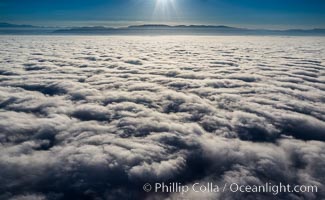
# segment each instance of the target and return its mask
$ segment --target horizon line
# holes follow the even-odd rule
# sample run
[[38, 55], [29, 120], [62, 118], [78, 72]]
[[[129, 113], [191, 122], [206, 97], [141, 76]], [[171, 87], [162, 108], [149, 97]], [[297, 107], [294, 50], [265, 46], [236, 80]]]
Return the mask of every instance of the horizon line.
[[97, 28], [95, 27], [105, 28], [120, 29], [133, 27], [148, 26], [163, 26], [174, 27], [176, 28], [181, 26], [190, 28], [191, 26], [195, 26], [200, 27], [198, 26], [207, 27], [217, 27], [234, 28], [239, 29], [256, 30], [275, 31], [279, 31], [300, 30], [325, 30], [325, 27], [321, 27], [301, 28], [287, 28], [279, 29], [260, 27], [251, 28], [249, 27], [236, 26], [221, 24], [211, 24], [195, 23], [191, 24], [181, 23], [176, 24], [174, 23], [155, 23], [157, 22], [149, 23], [139, 23], [131, 24], [120, 26], [98, 25], [95, 24], [91, 25], [82, 25], [78, 26], [74, 25], [68, 26], [48, 26], [36, 25], [21, 23], [13, 23], [5, 21], [0, 21], [0, 24], [6, 24], [10, 26], [6, 27], [1, 27], [0, 25], [0, 28], [54, 28], [62, 29], [85, 28]]

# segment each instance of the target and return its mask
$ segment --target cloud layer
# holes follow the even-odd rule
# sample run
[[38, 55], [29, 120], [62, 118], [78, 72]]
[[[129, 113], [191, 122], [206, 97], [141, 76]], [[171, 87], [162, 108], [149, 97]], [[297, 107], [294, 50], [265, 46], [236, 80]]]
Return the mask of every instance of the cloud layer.
[[[142, 185], [147, 182], [179, 182], [184, 185], [199, 182], [255, 184], [276, 183], [319, 186], [319, 193], [283, 193], [278, 196], [282, 199], [325, 199], [325, 59], [325, 40], [321, 38], [241, 37], [68, 37], [1, 36], [0, 41], [0, 110], [0, 199], [22, 200], [109, 199], [177, 199], [182, 198], [197, 199], [199, 194], [155, 194], [142, 192]], [[200, 199], [274, 199], [273, 194], [227, 193], [200, 193]]]

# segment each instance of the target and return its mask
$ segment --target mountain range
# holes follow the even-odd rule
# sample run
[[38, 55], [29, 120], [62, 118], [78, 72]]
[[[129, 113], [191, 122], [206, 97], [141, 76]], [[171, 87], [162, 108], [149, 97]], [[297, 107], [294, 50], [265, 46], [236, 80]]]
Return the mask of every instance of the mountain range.
[[296, 35], [325, 36], [325, 29], [294, 29], [280, 30], [258, 29], [252, 29], [232, 27], [223, 25], [214, 26], [212, 25], [178, 25], [174, 26], [162, 24], [155, 24], [133, 25], [132, 26], [116, 28], [100, 26], [80, 27], [63, 28], [51, 27], [44, 27], [28, 25], [21, 25], [6, 23], [0, 23], [0, 34], [71, 34], [104, 35]]

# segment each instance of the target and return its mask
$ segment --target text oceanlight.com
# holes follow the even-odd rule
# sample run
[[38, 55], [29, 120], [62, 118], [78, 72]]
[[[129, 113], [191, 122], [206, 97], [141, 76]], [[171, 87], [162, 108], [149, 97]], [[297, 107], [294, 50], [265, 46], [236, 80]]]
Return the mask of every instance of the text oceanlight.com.
[[190, 185], [183, 185], [180, 183], [166, 183], [163, 182], [151, 184], [147, 183], [143, 185], [143, 190], [147, 192], [168, 193], [179, 193], [184, 194], [188, 192], [207, 193], [234, 192], [233, 193], [241, 192], [239, 193], [272, 193], [273, 195], [277, 195], [280, 193], [306, 193], [304, 192], [317, 193], [319, 188], [315, 185], [296, 185], [284, 184], [280, 183], [278, 184], [266, 183], [263, 185], [253, 185], [233, 183], [226, 183], [222, 185], [215, 184], [211, 182], [207, 183], [194, 183]]

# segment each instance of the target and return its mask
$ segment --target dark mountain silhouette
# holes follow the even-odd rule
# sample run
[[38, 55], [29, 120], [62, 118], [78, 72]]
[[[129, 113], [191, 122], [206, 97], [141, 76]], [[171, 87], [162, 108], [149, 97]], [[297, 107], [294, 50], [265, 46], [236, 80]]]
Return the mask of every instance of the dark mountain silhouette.
[[0, 21], [0, 28], [36, 28], [36, 26], [28, 25], [21, 25], [6, 23], [1, 23]]
[[45, 27], [29, 25], [23, 25], [0, 22], [0, 34], [10, 34], [8, 35], [15, 34], [49, 34], [58, 28], [50, 27]]
[[120, 28], [92, 27], [85, 27], [66, 29], [62, 29], [54, 31], [54, 33], [67, 34], [122, 34], [139, 35], [143, 34], [156, 35], [165, 34], [180, 35], [184, 34], [203, 35], [314, 35], [325, 36], [325, 29], [311, 29], [305, 30], [301, 29], [279, 30], [250, 29], [233, 27], [221, 25], [217, 26], [205, 25], [181, 25], [173, 26], [161, 24], [146, 24], [142, 25], [136, 25], [125, 27]]
[[41, 27], [29, 25], [18, 25], [7, 23], [0, 23], [0, 34], [70, 34], [111, 35], [293, 35], [302, 36], [306, 35], [315, 36], [325, 36], [325, 29], [299, 29], [277, 30], [258, 29], [254, 29], [240, 28], [222, 25], [215, 26], [211, 25], [177, 25], [173, 26], [164, 24], [152, 24], [134, 25], [126, 27], [116, 28], [100, 26], [80, 27], [65, 28], [45, 27]]

